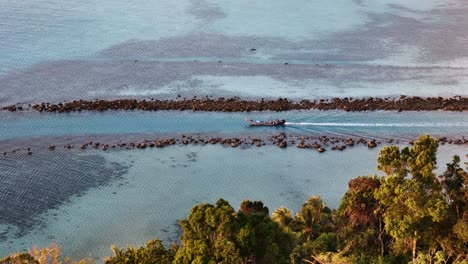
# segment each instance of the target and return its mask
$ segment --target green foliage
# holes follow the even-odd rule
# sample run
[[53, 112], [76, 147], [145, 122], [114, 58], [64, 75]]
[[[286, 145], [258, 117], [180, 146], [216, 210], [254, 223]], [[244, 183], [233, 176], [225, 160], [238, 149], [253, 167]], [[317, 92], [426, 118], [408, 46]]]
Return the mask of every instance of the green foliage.
[[461, 240], [465, 243], [468, 243], [468, 221], [467, 217], [466, 217], [459, 219], [453, 228], [454, 232], [460, 240]]
[[[243, 200], [237, 213], [226, 200], [220, 199], [214, 204], [199, 204], [192, 208], [187, 218], [180, 221], [182, 232], [180, 246], [175, 244], [166, 248], [160, 239], [153, 239], [140, 248], [130, 247], [126, 249], [113, 247], [114, 255], [106, 260], [105, 264], [130, 264], [143, 263], [153, 264], [186, 263], [211, 264], [220, 263], [250, 263], [255, 264], [274, 263], [409, 263], [447, 263], [468, 264], [468, 173], [460, 167], [461, 158], [455, 155], [443, 174], [437, 178], [435, 173], [438, 142], [428, 136], [421, 136], [411, 148], [385, 147], [378, 153], [378, 169], [384, 173], [385, 177], [365, 176], [352, 179], [337, 211], [332, 212], [318, 196], [310, 196], [294, 217], [292, 211], [284, 207], [276, 209], [270, 218], [268, 209], [262, 202]], [[42, 249], [34, 248], [27, 253], [16, 254], [0, 259], [0, 264], [38, 264], [93, 263], [87, 259], [77, 262], [61, 259], [59, 246], [53, 245]]]
[[400, 177], [405, 177], [408, 172], [406, 167], [407, 165], [407, 160], [409, 151], [406, 147], [401, 153], [399, 147], [395, 146], [388, 146], [381, 149], [378, 156], [377, 160], [378, 164], [378, 170], [382, 171], [388, 175], [394, 175]]
[[447, 168], [444, 174], [440, 176], [442, 185], [446, 196], [454, 217], [458, 219], [463, 218], [468, 211], [468, 173], [463, 170], [460, 166], [460, 156], [454, 156], [452, 162], [447, 164]]
[[32, 256], [28, 253], [19, 253], [11, 256], [3, 257], [5, 258], [0, 259], [0, 264], [39, 264], [39, 262]]
[[73, 261], [66, 257], [63, 260], [61, 257], [61, 251], [59, 247], [55, 244], [51, 244], [50, 246], [42, 248], [34, 247], [27, 253], [23, 252], [23, 253], [14, 254], [0, 259], [0, 264], [91, 264], [94, 262], [90, 259], [84, 259], [77, 261]]
[[337, 212], [337, 231], [341, 250], [348, 254], [384, 255], [388, 250], [388, 246], [390, 238], [384, 229], [383, 217], [380, 205], [374, 196], [375, 191], [380, 188], [380, 180], [376, 177], [369, 177], [363, 176], [350, 180], [348, 186], [348, 190], [344, 196]]
[[447, 256], [445, 255], [443, 251], [438, 251], [433, 255], [422, 253], [420, 253], [417, 257], [415, 263], [420, 264], [445, 264]]
[[363, 255], [357, 255], [352, 257], [348, 263], [359, 264], [408, 264], [409, 259], [403, 256], [393, 256], [389, 255], [385, 256], [376, 256], [361, 254]]
[[436, 167], [436, 157], [438, 146], [438, 142], [434, 139], [427, 135], [425, 136], [420, 136], [418, 140], [414, 144], [410, 150], [410, 154], [408, 157], [408, 167], [412, 177], [421, 182], [424, 182], [430, 184], [434, 182], [436, 176], [434, 171]]
[[237, 220], [241, 227], [241, 232], [239, 232], [238, 241], [243, 258], [258, 263], [287, 263], [288, 257], [294, 246], [295, 241], [292, 235], [284, 230], [266, 214], [267, 210], [260, 210], [261, 213], [253, 214], [244, 214], [241, 206], [241, 210], [239, 211]]
[[277, 223], [280, 228], [284, 231], [289, 233], [292, 232], [293, 219], [292, 212], [292, 211], [283, 206], [274, 211], [272, 214], [272, 220], [276, 223]]
[[220, 199], [214, 206], [209, 204], [201, 204], [194, 207], [189, 214], [188, 219], [179, 221], [182, 228], [183, 234], [181, 239], [182, 245], [176, 254], [174, 263], [240, 263], [241, 259], [238, 248], [234, 243], [236, 235], [240, 227], [236, 220], [236, 215], [234, 210], [227, 201]]
[[125, 250], [124, 249], [113, 246], [112, 249], [115, 255], [104, 262], [107, 264], [135, 264], [139, 263], [156, 264], [170, 264], [174, 259], [175, 252], [177, 251], [177, 247], [173, 246], [169, 249], [165, 248], [161, 240], [156, 238], [146, 243], [145, 246], [143, 246], [137, 249], [130, 247]]
[[463, 170], [460, 166], [460, 156], [454, 156], [452, 162], [447, 164], [447, 170], [439, 177], [442, 184], [443, 192], [445, 195], [449, 205], [448, 215], [444, 222], [441, 223], [439, 231], [437, 235], [438, 240], [443, 252], [447, 255], [447, 259], [453, 259], [460, 258], [468, 260], [468, 173]]
[[320, 253], [333, 252], [337, 252], [337, 237], [335, 233], [322, 233], [320, 236], [311, 243], [311, 248], [313, 252]]
[[333, 227], [331, 219], [331, 211], [324, 203], [319, 196], [311, 196], [302, 206], [300, 212], [296, 215], [294, 219], [295, 231], [301, 232], [299, 237], [301, 242], [306, 242], [311, 241], [315, 238], [319, 236], [323, 232], [328, 232], [333, 230]]
[[286, 263], [288, 257], [294, 246], [294, 240], [292, 236], [284, 231], [269, 217], [267, 208], [260, 202], [243, 201], [239, 213], [235, 212], [231, 206], [224, 200], [219, 200], [215, 206], [208, 204], [202, 204], [194, 207], [187, 219], [180, 222], [183, 231], [182, 240], [182, 246], [177, 253], [174, 263], [240, 263], [248, 261], [259, 263]]
[[[417, 251], [417, 242], [420, 240], [430, 241], [430, 235], [433, 229], [437, 228], [437, 223], [443, 221], [447, 215], [448, 205], [441, 191], [441, 185], [437, 179], [434, 170], [436, 167], [436, 155], [438, 144], [436, 140], [426, 136], [421, 136], [414, 144], [412, 148], [401, 151], [399, 155], [395, 154], [397, 149], [396, 147], [385, 147], [380, 151], [378, 160], [379, 164], [378, 168], [382, 170], [387, 176], [381, 180], [381, 185], [375, 192], [375, 196], [382, 207], [385, 225], [385, 229], [395, 240], [405, 240], [410, 246], [407, 248], [412, 250], [413, 258], [415, 262]], [[411, 177], [401, 171], [408, 171]]]
[[240, 208], [240, 210], [239, 211], [246, 215], [257, 214], [263, 214], [267, 215], [270, 213], [269, 212], [268, 208], [264, 206], [263, 202], [259, 201], [255, 201], [245, 200], [241, 203]]

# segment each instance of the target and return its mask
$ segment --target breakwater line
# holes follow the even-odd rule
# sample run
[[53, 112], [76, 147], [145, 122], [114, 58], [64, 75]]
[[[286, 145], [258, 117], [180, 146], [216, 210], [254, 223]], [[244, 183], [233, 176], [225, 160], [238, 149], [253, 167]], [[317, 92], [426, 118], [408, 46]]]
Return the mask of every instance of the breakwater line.
[[5, 106], [1, 109], [13, 112], [31, 108], [41, 112], [56, 112], [61, 113], [65, 112], [86, 111], [127, 110], [144, 110], [148, 111], [165, 110], [178, 110], [182, 111], [189, 110], [195, 111], [222, 112], [278, 111], [299, 110], [309, 110], [313, 109], [324, 110], [342, 110], [355, 112], [383, 110], [392, 111], [434, 111], [438, 110], [449, 111], [468, 111], [468, 97], [455, 96], [451, 98], [433, 97], [426, 98], [415, 96], [411, 97], [401, 96], [398, 98], [372, 98], [374, 97], [356, 99], [347, 97], [343, 98], [293, 101], [286, 98], [281, 98], [274, 100], [243, 100], [238, 97], [213, 99], [209, 97], [201, 98], [166, 100], [156, 99], [152, 98], [148, 100], [125, 99], [111, 100], [77, 100], [60, 103], [45, 103], [35, 104], [27, 107], [15, 105]]

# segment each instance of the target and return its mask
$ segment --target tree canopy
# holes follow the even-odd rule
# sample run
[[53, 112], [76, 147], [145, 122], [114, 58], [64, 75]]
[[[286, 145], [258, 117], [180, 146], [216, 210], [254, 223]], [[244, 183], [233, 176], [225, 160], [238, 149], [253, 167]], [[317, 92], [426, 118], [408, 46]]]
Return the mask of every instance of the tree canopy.
[[[310, 196], [295, 212], [283, 206], [269, 214], [269, 209], [260, 201], [243, 200], [237, 212], [226, 200], [220, 199], [214, 204], [203, 203], [193, 207], [187, 217], [179, 222], [182, 233], [179, 243], [168, 245], [156, 238], [139, 247], [112, 248], [114, 255], [106, 260], [106, 264], [144, 264], [191, 263], [203, 264], [220, 263], [274, 263], [409, 263], [468, 263], [468, 174], [461, 164], [461, 158], [455, 155], [443, 174], [436, 175], [438, 141], [428, 136], [422, 136], [410, 147], [387, 146], [381, 149], [377, 158], [379, 175], [357, 177], [349, 181], [348, 188], [337, 210], [331, 210], [319, 196]], [[0, 260], [0, 264], [28, 263], [32, 264], [93, 263], [89, 259], [76, 262], [60, 258], [60, 249], [55, 245], [42, 249], [35, 248], [26, 253], [13, 254]]]

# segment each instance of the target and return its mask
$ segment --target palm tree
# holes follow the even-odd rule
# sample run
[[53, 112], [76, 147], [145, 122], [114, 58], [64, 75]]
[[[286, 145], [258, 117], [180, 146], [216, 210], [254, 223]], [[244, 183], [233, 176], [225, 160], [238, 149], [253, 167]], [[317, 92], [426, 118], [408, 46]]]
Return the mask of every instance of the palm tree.
[[319, 235], [322, 229], [330, 225], [329, 214], [330, 210], [321, 199], [319, 196], [310, 196], [307, 200], [303, 205], [300, 212], [296, 215], [295, 220], [298, 226], [302, 233], [300, 238], [306, 242], [311, 241], [318, 235]]
[[292, 211], [283, 206], [281, 206], [281, 207], [275, 210], [272, 214], [272, 220], [278, 224], [281, 229], [287, 232], [291, 232], [291, 223], [293, 222]]

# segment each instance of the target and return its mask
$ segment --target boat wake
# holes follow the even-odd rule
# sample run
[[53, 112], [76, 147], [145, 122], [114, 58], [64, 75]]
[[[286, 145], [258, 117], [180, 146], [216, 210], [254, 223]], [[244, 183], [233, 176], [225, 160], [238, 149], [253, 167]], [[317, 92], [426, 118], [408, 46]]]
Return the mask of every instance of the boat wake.
[[292, 126], [317, 126], [340, 127], [468, 127], [468, 122], [446, 123], [344, 123], [322, 122], [286, 122], [285, 125]]

